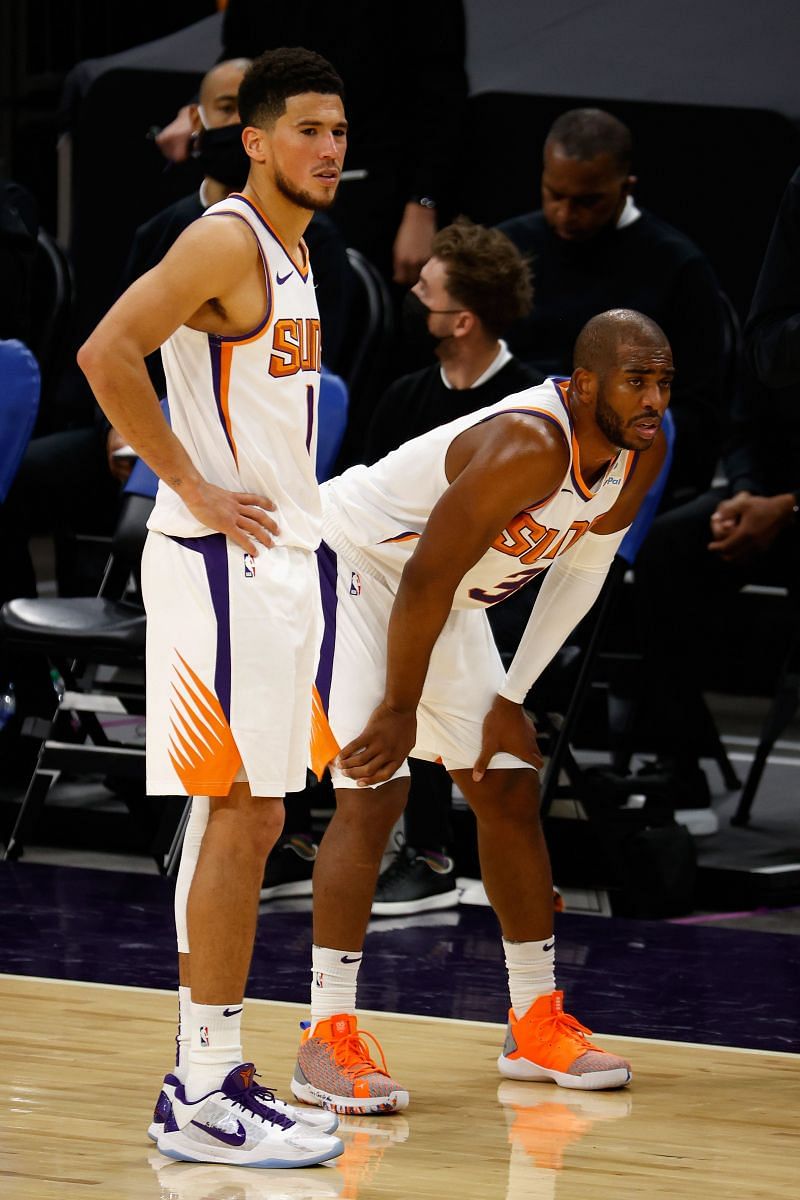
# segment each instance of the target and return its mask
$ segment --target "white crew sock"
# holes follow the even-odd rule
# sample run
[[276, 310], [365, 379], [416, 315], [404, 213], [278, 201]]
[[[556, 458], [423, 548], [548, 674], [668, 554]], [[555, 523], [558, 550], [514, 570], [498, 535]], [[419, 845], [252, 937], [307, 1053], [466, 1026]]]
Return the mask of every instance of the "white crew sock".
[[508, 976], [511, 1006], [518, 1020], [522, 1017], [539, 996], [553, 992], [555, 988], [554, 963], [554, 936], [544, 941], [518, 942], [502, 939]]
[[188, 1071], [189, 1057], [191, 1042], [191, 991], [189, 987], [179, 986], [178, 990], [179, 1004], [179, 1017], [178, 1030], [176, 1036], [176, 1054], [174, 1075], [184, 1084]]
[[312, 952], [311, 1017], [311, 1033], [318, 1022], [339, 1014], [354, 1014], [356, 1006], [357, 977], [362, 958], [362, 950], [350, 951], [321, 947], [313, 945]]
[[243, 1005], [242, 1000], [225, 1005], [205, 1005], [192, 1002], [190, 1015], [191, 1029], [191, 1045], [185, 1087], [188, 1100], [196, 1100], [218, 1088], [230, 1070], [242, 1063], [241, 1024]]

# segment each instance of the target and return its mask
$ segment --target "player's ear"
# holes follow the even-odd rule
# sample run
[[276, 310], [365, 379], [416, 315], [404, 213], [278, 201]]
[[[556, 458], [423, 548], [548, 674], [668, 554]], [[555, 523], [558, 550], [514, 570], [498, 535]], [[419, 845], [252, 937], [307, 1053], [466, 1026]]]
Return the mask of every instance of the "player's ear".
[[572, 375], [570, 389], [582, 404], [592, 404], [596, 398], [597, 384], [597, 374], [583, 367], [577, 367]]
[[248, 126], [242, 130], [242, 140], [245, 151], [250, 158], [257, 162], [264, 162], [266, 158], [266, 137], [264, 131], [256, 127]]

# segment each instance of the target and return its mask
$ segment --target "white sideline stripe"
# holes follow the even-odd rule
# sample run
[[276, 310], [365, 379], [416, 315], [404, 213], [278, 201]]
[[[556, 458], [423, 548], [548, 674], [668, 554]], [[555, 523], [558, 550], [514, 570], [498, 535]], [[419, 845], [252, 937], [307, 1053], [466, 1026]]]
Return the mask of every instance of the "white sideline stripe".
[[[708, 1049], [742, 1054], [776, 1056], [798, 1060], [798, 1054], [793, 1052], [731, 1046], [712, 1043], [697, 1043], [644, 1037], [604, 1034], [594, 1029], [593, 1035], [607, 1040], [699, 1049]], [[29, 982], [92, 988], [170, 996], [175, 996], [177, 989], [167, 989], [76, 980], [55, 979], [48, 977], [0, 973], [0, 980], [22, 980]], [[367, 1016], [413, 1022], [434, 1022], [452, 1025], [496, 1030], [504, 1034], [507, 1028], [506, 1024], [419, 1014], [406, 1014], [394, 1012], [359, 1008], [358, 1013]], [[246, 1005], [263, 1005], [282, 1008], [307, 1007], [300, 1002], [279, 1001], [245, 996]]]
[[[767, 761], [769, 765], [778, 765], [794, 767], [800, 766], [800, 758], [791, 758], [784, 756], [775, 756], [770, 754]], [[728, 756], [731, 761], [742, 762], [752, 762], [755, 755], [739, 752], [731, 752]]]
[[[735, 745], [757, 747], [759, 743], [760, 739], [756, 737], [732, 735], [725, 735], [721, 739], [725, 745]], [[781, 750], [792, 750], [800, 752], [800, 742], [792, 740], [779, 739], [774, 742], [774, 748]]]

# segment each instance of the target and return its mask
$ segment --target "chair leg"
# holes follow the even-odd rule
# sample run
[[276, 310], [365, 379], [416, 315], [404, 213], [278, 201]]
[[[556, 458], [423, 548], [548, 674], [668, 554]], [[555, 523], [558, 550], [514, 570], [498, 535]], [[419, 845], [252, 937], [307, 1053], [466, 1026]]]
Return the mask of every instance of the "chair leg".
[[3, 860], [16, 860], [21, 856], [24, 845], [36, 819], [41, 811], [50, 788], [60, 775], [59, 769], [36, 768], [29, 784], [3, 855]]
[[737, 809], [730, 822], [734, 826], [743, 827], [748, 824], [754, 798], [770, 753], [776, 741], [792, 719], [800, 701], [800, 676], [794, 673], [786, 675], [775, 697], [764, 724], [755, 756], [747, 776]]

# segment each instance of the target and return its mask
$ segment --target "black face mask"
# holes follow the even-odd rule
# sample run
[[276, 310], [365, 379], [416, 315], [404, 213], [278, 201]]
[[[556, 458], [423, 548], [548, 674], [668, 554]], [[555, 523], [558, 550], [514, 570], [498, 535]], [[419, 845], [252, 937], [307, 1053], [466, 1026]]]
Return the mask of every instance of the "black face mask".
[[[408, 291], [403, 299], [401, 313], [402, 335], [405, 346], [429, 357], [442, 341], [447, 340], [452, 334], [440, 336], [433, 334], [428, 327], [428, 317], [433, 310], [424, 305], [413, 291]], [[462, 310], [443, 310], [455, 312]]]
[[245, 185], [249, 171], [250, 160], [244, 149], [241, 139], [243, 124], [237, 124], [201, 130], [196, 140], [193, 155], [199, 163], [204, 174], [230, 189], [238, 191]]

